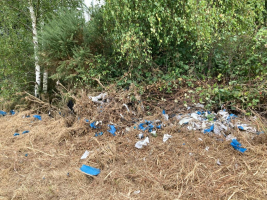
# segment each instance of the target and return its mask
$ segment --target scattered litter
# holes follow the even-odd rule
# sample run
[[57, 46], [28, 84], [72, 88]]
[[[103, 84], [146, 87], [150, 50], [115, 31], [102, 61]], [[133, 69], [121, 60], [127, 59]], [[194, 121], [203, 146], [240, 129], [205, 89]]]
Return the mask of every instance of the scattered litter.
[[29, 131], [27, 130], [25, 131], [23, 131], [22, 134], [29, 133]]
[[116, 136], [115, 131], [116, 133], [116, 129], [114, 125], [108, 125], [110, 129], [110, 130], [107, 131], [109, 132], [114, 136]]
[[264, 134], [264, 131], [258, 131], [260, 132], [256, 132], [257, 135]]
[[194, 155], [192, 154], [194, 153], [189, 153], [190, 156]]
[[69, 176], [70, 175], [68, 171], [67, 176]]
[[141, 139], [145, 138], [144, 137], [144, 135], [145, 134], [142, 133], [138, 134], [138, 138]]
[[185, 145], [185, 143], [182, 144]]
[[214, 129], [214, 125], [211, 125], [210, 128], [204, 130], [204, 133], [209, 133], [213, 131]]
[[88, 156], [90, 152], [87, 150], [86, 150], [80, 159], [86, 159]]
[[164, 134], [163, 138], [163, 142], [165, 142], [170, 138], [172, 138], [172, 136], [168, 134]]
[[107, 93], [103, 93], [99, 94], [99, 95], [94, 97], [90, 96], [88, 96], [89, 98], [90, 99], [94, 102], [96, 103], [103, 104], [106, 96], [107, 96]]
[[0, 115], [5, 116], [6, 114], [7, 113], [1, 110], [0, 113]]
[[95, 133], [94, 137], [95, 135], [95, 137], [100, 136], [104, 135], [103, 134], [103, 132], [98, 132], [100, 133]]
[[243, 146], [235, 139], [233, 139], [231, 143], [231, 144], [233, 147], [235, 149], [243, 153], [248, 149], [245, 148], [240, 147]]
[[138, 191], [135, 191], [132, 193], [136, 195], [140, 193], [140, 190], [136, 190]]
[[156, 131], [152, 131], [151, 133], [153, 137], [157, 137], [157, 135]]
[[226, 141], [232, 140], [237, 138], [235, 137], [231, 134], [226, 136]]
[[198, 140], [203, 141], [202, 138], [198, 138]]
[[95, 175], [95, 176], [99, 174], [100, 173], [100, 169], [95, 168], [90, 166], [84, 165], [82, 165], [81, 169], [80, 167], [81, 172], [82, 172], [88, 175]]
[[15, 113], [14, 109], [13, 111], [12, 109], [10, 112], [11, 115], [14, 115]]
[[29, 156], [27, 155], [29, 154], [25, 154], [25, 157]]
[[205, 149], [207, 152], [209, 149], [208, 145]]
[[96, 122], [95, 121], [91, 123], [90, 122], [90, 127], [94, 129], [97, 129], [96, 125], [95, 127]]
[[[89, 123], [89, 120], [87, 119], [85, 119], [85, 122]], [[78, 119], [79, 121], [79, 118]]]
[[204, 105], [199, 103], [198, 104], [197, 102], [196, 107], [200, 108], [204, 108]]
[[219, 158], [216, 163], [219, 165], [221, 165], [220, 160], [219, 162]]
[[130, 112], [130, 111], [127, 105], [125, 104], [122, 105], [125, 106], [128, 112]]
[[193, 120], [193, 118], [187, 117], [186, 117], [181, 120], [179, 122], [180, 125], [187, 124], [192, 120]]
[[21, 134], [17, 133], [14, 133], [15, 134], [12, 136], [17, 136]]
[[140, 141], [138, 141], [135, 145], [136, 148], [140, 149], [144, 146], [148, 146], [146, 145], [149, 144], [149, 139], [147, 136], [144, 140]]
[[255, 128], [250, 127], [246, 124], [239, 124], [241, 125], [237, 125], [237, 127], [239, 130], [246, 131], [253, 133], [256, 133], [257, 132]]
[[39, 115], [33, 115], [34, 118], [40, 120], [41, 122], [41, 116]]

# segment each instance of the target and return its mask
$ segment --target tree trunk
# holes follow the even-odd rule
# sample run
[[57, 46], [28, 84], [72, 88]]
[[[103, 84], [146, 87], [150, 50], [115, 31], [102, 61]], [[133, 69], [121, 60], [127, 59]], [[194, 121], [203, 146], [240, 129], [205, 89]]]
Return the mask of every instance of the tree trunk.
[[46, 95], [47, 92], [48, 86], [48, 70], [46, 69], [44, 69], [43, 78], [43, 91]]
[[31, 17], [32, 24], [33, 42], [34, 46], [34, 50], [35, 68], [36, 79], [35, 86], [35, 95], [36, 97], [40, 96], [39, 91], [39, 89], [41, 81], [40, 70], [38, 54], [38, 42], [37, 33], [36, 20], [36, 16], [34, 12], [33, 5], [31, 0], [28, 1], [29, 5], [29, 9]]

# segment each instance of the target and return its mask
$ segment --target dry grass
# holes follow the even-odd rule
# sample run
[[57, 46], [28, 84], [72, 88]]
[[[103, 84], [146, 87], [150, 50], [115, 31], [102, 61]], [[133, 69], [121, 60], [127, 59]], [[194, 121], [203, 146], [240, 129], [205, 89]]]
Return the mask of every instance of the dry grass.
[[[238, 131], [232, 132], [247, 150], [244, 154], [240, 153], [232, 148], [229, 141], [225, 141], [197, 132], [189, 132], [185, 129], [171, 124], [158, 132], [158, 137], [150, 137], [150, 144], [142, 149], [137, 149], [133, 146], [139, 139], [135, 136], [140, 132], [133, 128], [129, 133], [124, 132], [125, 127], [132, 125], [131, 119], [140, 117], [142, 113], [142, 104], [137, 104], [130, 107], [136, 114], [127, 113], [121, 103], [127, 103], [127, 95], [122, 93], [120, 97], [112, 96], [110, 103], [103, 107], [102, 112], [98, 112], [95, 105], [89, 102], [85, 95], [76, 100], [76, 109], [80, 119], [69, 116], [65, 118], [58, 117], [52, 118], [42, 114], [42, 121], [33, 121], [33, 118], [21, 118], [25, 113], [0, 118], [0, 199], [148, 199], [260, 199], [267, 199], [267, 188], [266, 135], [255, 136]], [[94, 137], [95, 131], [82, 119], [86, 117], [90, 120], [103, 120], [104, 136]], [[101, 173], [97, 177], [86, 176], [78, 170], [83, 163], [101, 169]], [[123, 128], [117, 131], [115, 137], [107, 132], [107, 122], [112, 122]], [[85, 150], [89, 150], [91, 155], [85, 160], [79, 160]], [[160, 111], [154, 108], [154, 115], [144, 118], [151, 119], [160, 117]], [[164, 133], [174, 136], [165, 143], [161, 142]], [[25, 130], [29, 130], [29, 133], [13, 137], [14, 132], [21, 133]], [[118, 117], [120, 113], [124, 114], [125, 120]], [[222, 165], [216, 164], [218, 159]], [[140, 189], [139, 195], [134, 193]], [[204, 150], [208, 145], [209, 151]], [[202, 138], [202, 142], [197, 138]]]

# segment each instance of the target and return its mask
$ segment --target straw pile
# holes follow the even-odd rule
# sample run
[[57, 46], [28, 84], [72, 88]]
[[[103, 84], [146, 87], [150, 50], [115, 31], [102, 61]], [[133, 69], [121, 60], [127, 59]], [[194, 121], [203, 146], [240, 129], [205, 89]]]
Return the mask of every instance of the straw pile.
[[[133, 146], [139, 140], [136, 135], [140, 132], [136, 128], [126, 132], [125, 127], [132, 127], [138, 118], [149, 119], [161, 119], [161, 108], [150, 105], [150, 117], [144, 111], [148, 103], [144, 102], [130, 89], [131, 95], [128, 91], [117, 96], [113, 94], [109, 95], [109, 103], [104, 104], [98, 111], [99, 106], [91, 102], [85, 94], [75, 99], [75, 105], [76, 117], [66, 113], [64, 117], [58, 114], [51, 118], [47, 114], [42, 114], [42, 121], [36, 121], [31, 118], [21, 118], [30, 111], [18, 113], [14, 116], [0, 117], [0, 199], [151, 199], [267, 199], [267, 178], [266, 145], [267, 139], [266, 134], [253, 135], [235, 130], [234, 134], [242, 145], [248, 149], [244, 154], [233, 149], [230, 145], [230, 141], [223, 141], [219, 138], [214, 138], [199, 132], [188, 132], [185, 128], [166, 122], [166, 128], [160, 129], [157, 137], [150, 137], [149, 145], [139, 150]], [[101, 169], [101, 173], [95, 177], [87, 176], [78, 170], [84, 164]], [[104, 132], [103, 136], [93, 137], [96, 132], [85, 122], [84, 117], [91, 122], [98, 120], [103, 122], [102, 129], [96, 130]], [[115, 124], [117, 131], [115, 137], [106, 131], [111, 123]], [[86, 149], [91, 152], [85, 160], [79, 159]], [[162, 138], [164, 134], [171, 134], [172, 138], [163, 143]], [[131, 96], [135, 97], [137, 103], [132, 103]], [[29, 130], [29, 133], [21, 134], [24, 130]], [[12, 135], [16, 132], [20, 133], [18, 137]], [[128, 105], [130, 112], [126, 108], [123, 104]]]

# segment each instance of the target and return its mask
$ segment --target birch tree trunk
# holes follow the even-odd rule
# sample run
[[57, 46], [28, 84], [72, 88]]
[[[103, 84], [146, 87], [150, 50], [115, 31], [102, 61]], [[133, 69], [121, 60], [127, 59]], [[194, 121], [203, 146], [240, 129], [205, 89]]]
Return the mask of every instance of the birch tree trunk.
[[40, 94], [39, 93], [39, 88], [41, 83], [40, 68], [38, 54], [38, 42], [37, 33], [36, 20], [36, 16], [34, 12], [33, 5], [31, 0], [28, 1], [29, 5], [29, 9], [32, 23], [33, 43], [34, 45], [34, 49], [35, 67], [36, 80], [35, 85], [35, 95], [37, 98]]
[[43, 91], [46, 95], [47, 92], [48, 86], [48, 70], [46, 69], [44, 69], [43, 78]]

